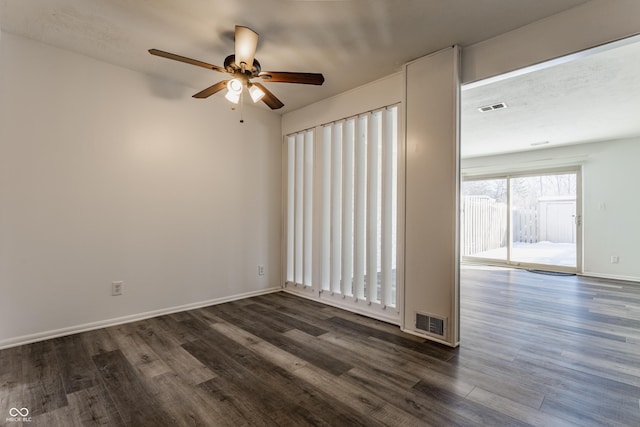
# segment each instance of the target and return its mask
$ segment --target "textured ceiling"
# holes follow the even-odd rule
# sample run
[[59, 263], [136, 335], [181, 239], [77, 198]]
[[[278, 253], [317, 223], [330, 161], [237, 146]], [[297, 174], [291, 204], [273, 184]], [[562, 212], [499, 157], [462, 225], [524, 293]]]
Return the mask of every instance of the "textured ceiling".
[[[626, 138], [640, 135], [640, 36], [613, 44], [611, 48], [597, 48], [593, 54], [587, 52], [574, 60], [486, 85], [462, 90], [462, 157], [470, 157], [551, 147], [560, 145]], [[478, 112], [478, 107], [499, 103], [505, 102], [508, 108], [484, 113]], [[549, 144], [535, 145], [545, 141]]]
[[[312, 103], [400, 70], [403, 63], [453, 44], [467, 46], [587, 2], [583, 0], [337, 0], [330, 1], [308, 0], [152, 0], [0, 0], [0, 26], [2, 30], [37, 40], [131, 69], [177, 81], [197, 92], [223, 78], [219, 73], [149, 55], [146, 50], [155, 48], [221, 65], [225, 57], [234, 51], [232, 32], [236, 24], [249, 26], [261, 35], [257, 56], [264, 70], [322, 72], [326, 79], [324, 86], [317, 87], [272, 83], [267, 86], [285, 103], [284, 112]], [[193, 102], [225, 102], [221, 95], [210, 100]]]

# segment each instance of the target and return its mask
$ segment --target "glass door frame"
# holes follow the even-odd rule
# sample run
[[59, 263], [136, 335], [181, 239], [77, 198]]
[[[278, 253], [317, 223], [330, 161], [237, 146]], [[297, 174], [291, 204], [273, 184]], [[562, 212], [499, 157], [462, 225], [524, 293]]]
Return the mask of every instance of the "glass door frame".
[[[580, 165], [566, 167], [539, 169], [530, 169], [514, 172], [507, 172], [477, 175], [462, 175], [461, 182], [502, 179], [506, 180], [507, 192], [507, 236], [506, 259], [487, 258], [472, 256], [461, 256], [461, 261], [466, 263], [503, 266], [527, 269], [534, 269], [581, 274], [583, 255], [583, 228], [582, 203], [583, 199], [582, 188], [582, 169]], [[512, 261], [512, 250], [513, 240], [511, 179], [516, 178], [551, 175], [561, 175], [564, 174], [576, 174], [576, 266], [574, 267], [546, 264]], [[465, 239], [461, 234], [460, 238]]]

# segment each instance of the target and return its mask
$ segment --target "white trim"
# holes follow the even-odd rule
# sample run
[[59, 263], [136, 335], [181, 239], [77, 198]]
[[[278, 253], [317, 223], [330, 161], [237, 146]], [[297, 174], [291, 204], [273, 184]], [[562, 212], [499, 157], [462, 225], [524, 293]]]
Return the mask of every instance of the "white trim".
[[455, 58], [453, 68], [455, 86], [454, 90], [455, 96], [454, 112], [455, 128], [455, 190], [456, 194], [454, 202], [455, 209], [454, 240], [454, 268], [452, 292], [451, 311], [448, 336], [450, 339], [450, 345], [457, 346], [460, 339], [460, 285], [461, 241], [461, 185], [462, 181], [461, 160], [461, 112], [462, 50], [457, 44], [453, 46]]
[[599, 53], [634, 43], [638, 41], [639, 37], [635, 35], [618, 40], [605, 42], [596, 46], [550, 59], [500, 74], [492, 76], [482, 79], [469, 82], [463, 84], [460, 90], [464, 91], [492, 84], [512, 78], [517, 77], [567, 63]]
[[[354, 297], [342, 297], [342, 295], [334, 294], [337, 298], [332, 298], [322, 297], [323, 293], [328, 295], [332, 292], [326, 291], [321, 292], [319, 297], [315, 294], [303, 293], [298, 290], [300, 289], [285, 288], [284, 292], [311, 300], [326, 305], [334, 307], [353, 313], [360, 314], [366, 317], [371, 318], [395, 325], [400, 326], [401, 319], [398, 313], [398, 309], [395, 307], [391, 307], [387, 308], [395, 314], [391, 316], [385, 315], [382, 308], [379, 310], [372, 310], [366, 301], [361, 299], [362, 305], [367, 308], [360, 309], [357, 305], [359, 303], [353, 303]], [[346, 303], [340, 303], [343, 299]]]
[[0, 350], [50, 339], [108, 327], [137, 321], [169, 314], [191, 310], [204, 307], [238, 300], [282, 291], [282, 287], [272, 287], [270, 288], [248, 292], [231, 296], [219, 298], [166, 308], [115, 318], [78, 325], [11, 338], [0, 341]]
[[280, 265], [281, 263], [280, 285], [283, 289], [287, 280], [288, 272], [287, 267], [289, 239], [288, 218], [288, 162], [288, 143], [289, 137], [283, 135], [281, 149], [281, 205], [280, 214], [281, 234], [280, 238], [281, 248]]
[[[515, 178], [520, 177], [540, 176], [560, 174], [570, 172], [577, 172], [581, 171], [582, 165], [585, 161], [569, 163], [565, 166], [554, 165], [553, 167], [545, 167], [537, 168], [533, 167], [525, 168], [511, 168], [511, 165], [505, 165], [503, 169], [490, 173], [479, 174], [473, 173], [463, 173], [462, 178], [463, 181], [473, 181], [491, 179], [497, 179], [511, 177]], [[584, 156], [584, 160], [586, 161], [587, 156]]]
[[320, 293], [320, 290], [318, 290], [313, 286], [308, 286], [303, 284], [291, 282], [287, 282], [282, 290], [291, 293], [296, 293], [296, 294], [305, 292], [314, 295]]
[[454, 341], [453, 343], [433, 336], [419, 333], [413, 330], [402, 328], [401, 327], [401, 331], [408, 334], [422, 338], [442, 344], [452, 348], [455, 348], [459, 346], [459, 340]]
[[401, 103], [401, 88], [402, 76], [401, 72], [396, 72], [379, 79], [300, 108], [283, 114], [282, 119], [282, 134], [296, 133], [299, 128], [307, 129], [360, 115], [365, 112], [374, 111], [380, 108], [380, 104], [387, 106]]
[[396, 262], [397, 263], [396, 274], [401, 270], [402, 278], [401, 294], [397, 294], [399, 308], [401, 316], [400, 329], [404, 331], [407, 327], [406, 316], [407, 305], [406, 296], [406, 273], [407, 269], [406, 260], [406, 209], [407, 191], [406, 187], [407, 181], [407, 171], [406, 166], [408, 146], [408, 137], [407, 132], [408, 122], [407, 118], [408, 80], [408, 71], [409, 63], [404, 63], [402, 70], [403, 81], [402, 110], [402, 141], [399, 141], [400, 145], [398, 151], [399, 159], [402, 152], [402, 161], [399, 165], [398, 174], [402, 173], [402, 183], [398, 183], [398, 227], [402, 226], [402, 229], [398, 228], [398, 234], [402, 233], [402, 235], [398, 240], [398, 247], [401, 253]]
[[467, 83], [477, 81], [529, 66], [569, 55], [610, 42], [638, 35], [639, 28], [637, 17], [640, 10], [640, 3], [636, 0], [593, 0], [564, 11], [466, 47], [462, 63], [463, 67], [463, 82]]
[[577, 275], [584, 277], [596, 278], [616, 280], [626, 281], [640, 283], [640, 277], [628, 276], [609, 274], [605, 274], [590, 272], [584, 272]]

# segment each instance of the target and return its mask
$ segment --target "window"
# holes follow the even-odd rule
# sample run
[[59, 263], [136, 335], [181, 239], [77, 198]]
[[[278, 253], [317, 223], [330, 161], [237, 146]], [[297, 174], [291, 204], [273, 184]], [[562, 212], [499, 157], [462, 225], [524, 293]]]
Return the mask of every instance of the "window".
[[390, 107], [353, 117], [288, 136], [287, 140], [286, 279], [288, 284], [310, 286], [320, 294], [337, 295], [353, 301], [366, 301], [386, 307], [396, 307], [397, 209], [398, 165], [398, 107]]

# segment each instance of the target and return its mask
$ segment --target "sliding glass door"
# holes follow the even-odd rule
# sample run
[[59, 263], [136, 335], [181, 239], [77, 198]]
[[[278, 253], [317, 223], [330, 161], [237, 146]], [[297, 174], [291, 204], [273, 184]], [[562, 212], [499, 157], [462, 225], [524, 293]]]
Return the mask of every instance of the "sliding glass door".
[[579, 206], [579, 175], [577, 170], [550, 173], [533, 173], [524, 175], [495, 177], [488, 179], [468, 179], [462, 183], [461, 218], [462, 257], [468, 260], [489, 261], [527, 267], [566, 271], [577, 271], [579, 236], [578, 227], [580, 223]]

